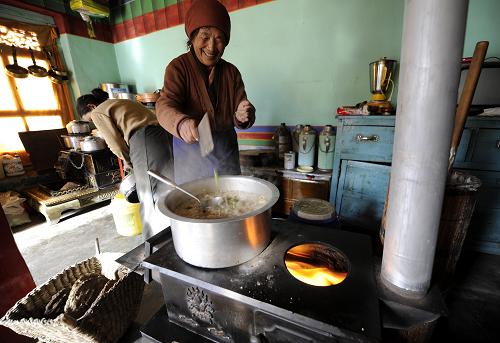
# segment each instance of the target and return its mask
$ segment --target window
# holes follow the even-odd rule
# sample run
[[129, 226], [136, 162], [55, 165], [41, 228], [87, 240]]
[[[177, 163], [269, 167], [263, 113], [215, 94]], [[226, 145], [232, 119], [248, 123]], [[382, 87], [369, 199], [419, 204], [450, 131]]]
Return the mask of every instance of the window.
[[49, 63], [37, 40], [36, 33], [17, 29], [9, 29], [4, 26], [0, 25], [0, 48], [2, 52], [0, 59], [0, 153], [13, 152], [23, 152], [24, 148], [18, 136], [18, 132], [62, 128], [72, 117], [72, 112], [70, 108], [67, 85], [53, 84], [48, 77], [36, 77], [30, 74], [27, 78], [14, 78], [5, 74], [5, 66], [13, 64], [12, 45], [16, 45], [17, 59], [18, 65], [27, 68], [33, 64], [28, 47], [33, 49], [36, 64], [47, 69], [51, 69]]

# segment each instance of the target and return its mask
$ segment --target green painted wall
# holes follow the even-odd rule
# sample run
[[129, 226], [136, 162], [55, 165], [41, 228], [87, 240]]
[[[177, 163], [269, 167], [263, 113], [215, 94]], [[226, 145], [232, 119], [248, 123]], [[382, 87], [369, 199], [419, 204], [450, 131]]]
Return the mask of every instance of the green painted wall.
[[[306, 122], [314, 125], [335, 124], [334, 116], [336, 108], [341, 105], [353, 104], [369, 98], [368, 63], [384, 56], [399, 60], [400, 55], [404, 0], [380, 0], [376, 1], [360, 0], [278, 0], [230, 13], [232, 24], [231, 41], [223, 57], [237, 66], [243, 75], [249, 97], [257, 109], [257, 124], [264, 125], [285, 122], [293, 124]], [[67, 51], [71, 51], [77, 86], [76, 96], [89, 90], [101, 81], [119, 81], [137, 86], [137, 92], [152, 91], [162, 87], [164, 70], [169, 61], [185, 51], [185, 28], [181, 25], [114, 45], [117, 65], [113, 66], [114, 57], [112, 45], [73, 36], [69, 39]], [[496, 17], [500, 10], [500, 0], [470, 0], [464, 56], [471, 56], [477, 40], [490, 40], [489, 56], [500, 56], [500, 20]]]
[[469, 0], [469, 8], [463, 56], [472, 56], [477, 42], [483, 40], [489, 41], [489, 45], [487, 57], [492, 56], [500, 57], [500, 20], [498, 16], [500, 13], [500, 1], [496, 0]]
[[59, 41], [59, 45], [63, 53], [65, 66], [71, 74], [71, 90], [75, 100], [80, 95], [85, 94], [103, 82], [120, 82], [120, 77], [115, 52], [114, 45], [109, 43], [104, 42], [81, 37], [69, 34], [62, 34]]
[[[313, 2], [305, 0], [279, 0], [231, 13], [232, 26], [231, 41], [223, 57], [237, 66], [243, 76], [249, 98], [257, 108], [257, 125], [274, 124], [283, 121], [290, 123], [307, 122], [316, 125], [334, 122], [334, 112], [340, 104], [354, 104], [369, 97], [368, 63], [383, 56], [399, 58], [403, 6], [400, 0], [380, 0], [375, 3], [359, 0], [346, 2], [339, 0], [317, 0]], [[185, 51], [185, 33], [182, 25], [135, 39], [115, 44], [118, 65], [123, 82], [136, 84], [138, 91], [150, 91], [162, 87], [164, 70], [169, 61]], [[394, 13], [392, 23], [379, 24], [380, 19], [388, 10]], [[353, 25], [354, 17], [364, 25]]]

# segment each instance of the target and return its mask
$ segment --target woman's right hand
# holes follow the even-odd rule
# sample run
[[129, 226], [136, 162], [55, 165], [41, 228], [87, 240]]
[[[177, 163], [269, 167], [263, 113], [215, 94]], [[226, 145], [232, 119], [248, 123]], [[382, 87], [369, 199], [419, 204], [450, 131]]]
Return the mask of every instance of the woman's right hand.
[[194, 119], [184, 119], [186, 120], [182, 121], [179, 127], [179, 133], [181, 137], [186, 143], [191, 144], [195, 143], [199, 140], [199, 136], [197, 127], [196, 122]]

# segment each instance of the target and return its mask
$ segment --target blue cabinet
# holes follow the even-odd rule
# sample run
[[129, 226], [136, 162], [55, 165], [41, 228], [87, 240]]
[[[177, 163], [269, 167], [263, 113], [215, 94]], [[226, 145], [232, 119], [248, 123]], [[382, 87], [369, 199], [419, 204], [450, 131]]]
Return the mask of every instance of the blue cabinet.
[[[339, 117], [330, 195], [330, 201], [335, 204], [336, 210], [343, 221], [356, 225], [370, 231], [379, 231], [390, 176], [395, 120], [395, 116], [350, 116]], [[481, 179], [483, 183], [478, 196], [478, 201], [468, 237], [467, 245], [472, 249], [484, 252], [500, 254], [500, 118], [469, 117], [457, 152], [454, 168], [465, 170]]]

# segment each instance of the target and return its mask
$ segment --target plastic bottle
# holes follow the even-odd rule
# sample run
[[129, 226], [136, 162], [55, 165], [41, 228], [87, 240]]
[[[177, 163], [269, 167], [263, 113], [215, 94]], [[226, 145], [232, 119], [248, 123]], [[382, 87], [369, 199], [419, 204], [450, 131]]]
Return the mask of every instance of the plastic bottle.
[[118, 193], [111, 202], [111, 207], [113, 210], [113, 217], [118, 234], [125, 236], [132, 236], [137, 235], [142, 233], [142, 226], [139, 209], [141, 204], [137, 203], [131, 203], [127, 201], [122, 193]]

